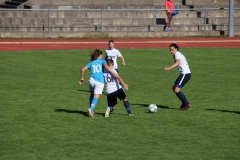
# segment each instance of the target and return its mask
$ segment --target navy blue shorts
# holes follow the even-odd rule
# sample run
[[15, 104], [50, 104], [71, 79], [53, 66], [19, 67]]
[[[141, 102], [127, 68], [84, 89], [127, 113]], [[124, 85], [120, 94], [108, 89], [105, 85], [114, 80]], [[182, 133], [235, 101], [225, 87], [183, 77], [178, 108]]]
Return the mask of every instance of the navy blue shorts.
[[179, 88], [183, 88], [185, 84], [189, 81], [191, 77], [191, 73], [187, 74], [183, 74], [179, 75], [180, 76], [176, 79], [175, 84], [175, 86]]
[[117, 103], [117, 98], [121, 99], [119, 100], [124, 100], [126, 97], [126, 95], [123, 89], [122, 88], [110, 94], [107, 94], [107, 95], [108, 106], [111, 106], [112, 107], [116, 105]]

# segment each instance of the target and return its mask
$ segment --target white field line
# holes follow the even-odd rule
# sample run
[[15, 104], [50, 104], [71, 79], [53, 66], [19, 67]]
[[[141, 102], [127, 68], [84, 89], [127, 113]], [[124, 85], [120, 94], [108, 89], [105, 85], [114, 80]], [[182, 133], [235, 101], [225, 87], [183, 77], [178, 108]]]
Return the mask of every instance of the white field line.
[[[117, 44], [155, 44], [157, 43], [161, 44], [178, 43], [230, 43], [235, 42], [233, 43], [240, 42], [240, 40], [201, 40], [183, 41], [179, 40], [173, 41], [166, 41], [162, 40], [164, 41], [119, 41], [114, 43]], [[40, 41], [38, 42], [0, 42], [0, 44], [107, 44], [107, 42], [93, 42], [89, 41], [81, 42], [70, 42], [72, 41], [66, 42], [55, 42], [57, 41], [47, 42]]]

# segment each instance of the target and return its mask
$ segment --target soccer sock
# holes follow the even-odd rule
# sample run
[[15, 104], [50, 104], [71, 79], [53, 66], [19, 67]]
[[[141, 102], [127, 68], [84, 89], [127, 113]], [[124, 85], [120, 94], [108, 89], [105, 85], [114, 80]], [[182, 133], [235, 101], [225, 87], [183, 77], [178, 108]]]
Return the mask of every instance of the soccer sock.
[[113, 112], [114, 110], [115, 109], [111, 106], [109, 106], [110, 110], [110, 112]]
[[189, 103], [186, 98], [184, 94], [180, 91], [181, 92], [176, 93], [177, 97], [181, 100], [184, 105], [188, 105]]
[[93, 100], [93, 95], [92, 92], [89, 98], [89, 104], [90, 106]]
[[93, 98], [92, 102], [90, 107], [93, 112], [98, 102], [98, 98]]
[[128, 100], [126, 101], [124, 101], [124, 105], [126, 110], [128, 114], [131, 114], [130, 106]]

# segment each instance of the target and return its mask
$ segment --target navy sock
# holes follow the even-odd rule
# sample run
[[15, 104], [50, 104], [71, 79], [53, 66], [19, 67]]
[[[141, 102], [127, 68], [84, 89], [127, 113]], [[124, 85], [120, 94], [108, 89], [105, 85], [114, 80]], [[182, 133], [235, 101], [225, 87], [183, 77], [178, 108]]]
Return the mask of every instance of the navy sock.
[[176, 93], [177, 97], [181, 100], [184, 105], [188, 105], [189, 103], [186, 98], [184, 94], [180, 91], [181, 92]]
[[128, 114], [131, 114], [130, 106], [128, 100], [126, 101], [124, 101], [124, 105], [126, 110]]
[[113, 112], [114, 110], [115, 109], [111, 106], [109, 106], [110, 110], [110, 112]]

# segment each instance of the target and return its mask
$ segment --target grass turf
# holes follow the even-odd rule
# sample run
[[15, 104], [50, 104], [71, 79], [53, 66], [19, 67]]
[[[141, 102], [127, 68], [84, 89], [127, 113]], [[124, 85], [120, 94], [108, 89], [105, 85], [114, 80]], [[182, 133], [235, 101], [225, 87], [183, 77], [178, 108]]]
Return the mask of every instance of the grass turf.
[[[168, 49], [120, 49], [126, 60], [126, 66], [122, 66], [119, 59], [119, 67], [120, 75], [129, 86], [130, 90], [126, 91], [134, 117], [128, 117], [121, 101], [109, 118], [103, 118], [107, 105], [105, 94], [101, 97], [95, 111], [94, 119], [89, 118], [87, 112], [89, 95], [87, 82], [90, 75], [89, 70], [85, 75], [85, 80], [83, 86], [78, 84], [80, 69], [89, 62], [89, 50], [69, 51], [42, 51], [20, 52], [0, 52], [0, 144], [0, 159], [25, 159], [118, 159], [130, 160], [163, 159], [238, 159], [240, 155], [240, 117], [239, 80], [240, 76], [239, 55], [239, 49], [215, 49], [185, 48], [179, 50], [187, 57], [192, 73], [192, 78], [182, 90], [193, 105], [188, 111], [179, 111], [180, 102], [171, 89], [172, 85], [178, 75], [177, 69], [164, 72], [163, 67], [173, 65], [173, 59]], [[154, 114], [148, 113], [147, 106], [152, 103], [158, 104], [158, 111]]]

